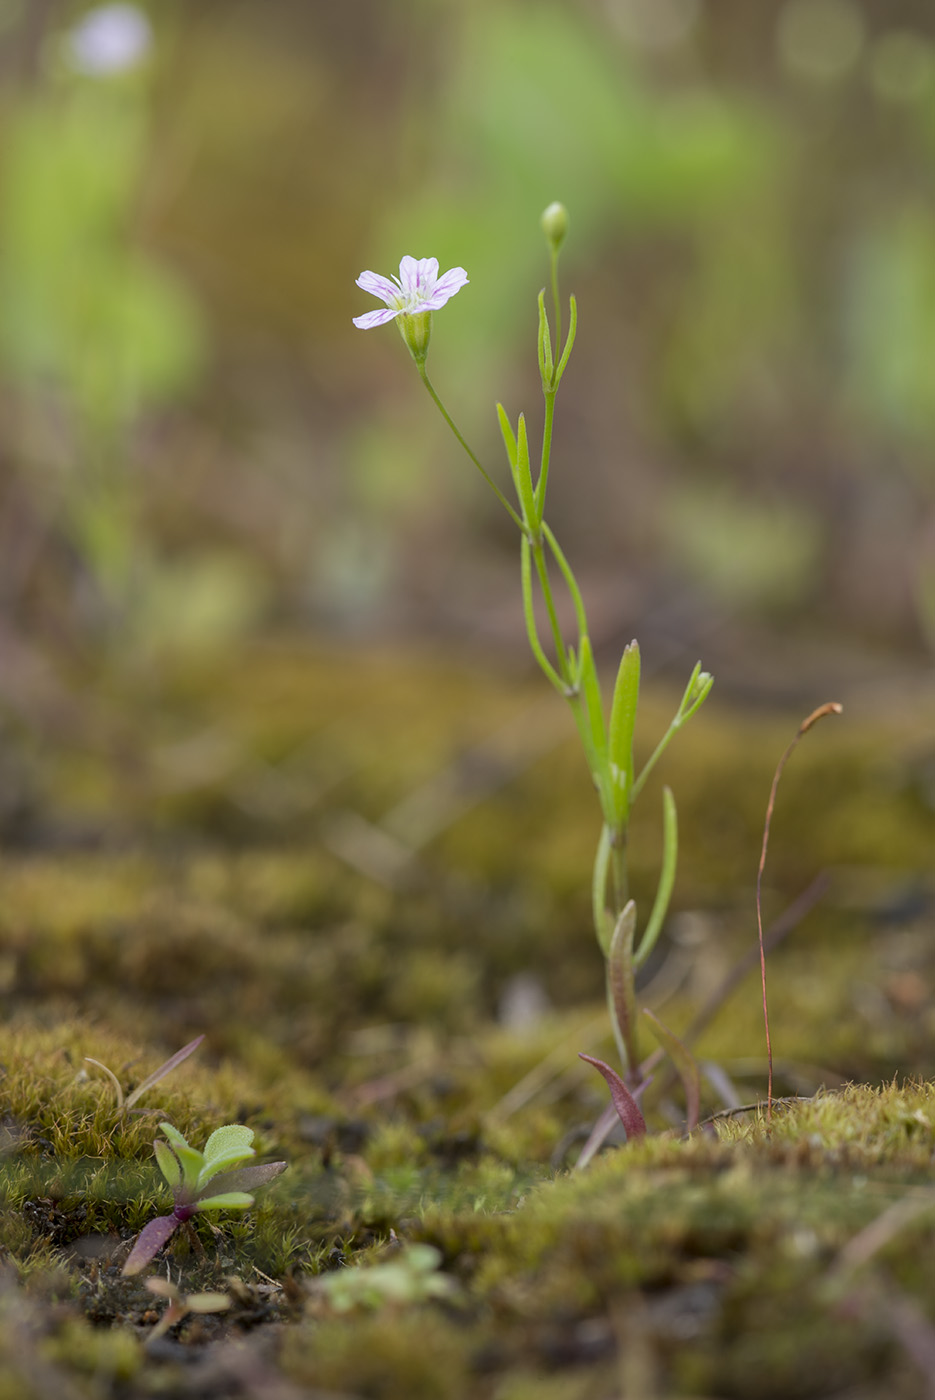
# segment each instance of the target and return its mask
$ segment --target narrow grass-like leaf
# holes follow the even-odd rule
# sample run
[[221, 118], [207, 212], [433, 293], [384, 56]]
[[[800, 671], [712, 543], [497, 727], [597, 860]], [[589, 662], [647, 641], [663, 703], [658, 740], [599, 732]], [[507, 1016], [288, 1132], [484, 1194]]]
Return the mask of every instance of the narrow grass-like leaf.
[[[521, 539], [521, 575], [524, 617], [530, 647], [536, 660], [546, 677], [559, 693], [564, 696], [567, 694], [567, 681], [562, 677], [551, 663], [545, 653], [539, 638], [536, 622], [532, 586], [531, 552], [532, 548], [525, 532]], [[562, 665], [566, 664], [562, 658]]]
[[609, 953], [610, 943], [613, 932], [613, 920], [607, 909], [607, 889], [611, 849], [611, 831], [608, 825], [604, 822], [596, 852], [592, 876], [592, 917], [600, 946], [606, 960]]
[[644, 1008], [643, 1012], [658, 1042], [670, 1057], [678, 1073], [684, 1087], [686, 1099], [686, 1132], [693, 1132], [698, 1123], [700, 1104], [700, 1071], [697, 1061], [685, 1044], [648, 1008]]
[[127, 1112], [139, 1099], [144, 1094], [157, 1083], [173, 1071], [199, 1047], [205, 1038], [203, 1033], [197, 1037], [164, 1062], [161, 1066], [140, 1083], [126, 1099], [124, 1107]]
[[577, 306], [576, 299], [574, 295], [569, 297], [570, 320], [569, 331], [559, 363], [556, 370], [554, 382], [557, 387], [563, 376], [575, 341], [577, 329]]
[[636, 1021], [636, 1006], [634, 982], [633, 947], [637, 913], [634, 901], [630, 899], [621, 912], [615, 925], [607, 958], [608, 987], [613, 1014], [624, 1045], [628, 1065], [634, 1069], [639, 1063]]
[[508, 416], [502, 404], [498, 402], [496, 406], [501, 433], [511, 467], [515, 468], [517, 452], [517, 442]]
[[537, 513], [531, 474], [528, 440], [524, 414], [520, 414], [518, 420], [515, 475], [517, 493], [527, 530], [535, 532], [538, 539]]
[[[629, 795], [634, 776], [633, 745], [640, 684], [640, 652], [638, 644], [634, 639], [625, 649], [619, 667], [613, 694], [608, 737], [608, 755], [614, 778], [615, 814], [619, 826], [626, 822], [629, 805]], [[613, 774], [614, 769], [618, 770], [619, 777]]]
[[678, 846], [677, 813], [672, 790], [667, 787], [663, 791], [663, 861], [656, 895], [651, 914], [634, 959], [636, 968], [642, 967], [656, 943], [667, 913], [676, 873]]
[[552, 386], [554, 370], [554, 365], [550, 329], [545, 306], [545, 296], [544, 291], [540, 291], [538, 299], [539, 322], [538, 331], [538, 361], [544, 389], [548, 390]]
[[93, 1064], [102, 1071], [107, 1076], [111, 1083], [115, 1093], [118, 1113], [123, 1111], [125, 1106], [125, 1102], [123, 1090], [116, 1076], [108, 1067], [98, 1060], [93, 1057], [85, 1056], [85, 1062]]
[[617, 1072], [604, 1062], [580, 1051], [578, 1056], [593, 1066], [602, 1074], [610, 1089], [614, 1106], [626, 1132], [628, 1140], [646, 1135], [646, 1124], [638, 1104]]

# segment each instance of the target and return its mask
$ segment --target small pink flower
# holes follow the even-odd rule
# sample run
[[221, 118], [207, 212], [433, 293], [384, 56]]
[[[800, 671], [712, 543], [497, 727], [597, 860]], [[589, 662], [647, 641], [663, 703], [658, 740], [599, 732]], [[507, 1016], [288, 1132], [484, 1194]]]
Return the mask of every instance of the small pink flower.
[[357, 286], [385, 302], [385, 307], [353, 318], [355, 326], [365, 329], [381, 325], [401, 315], [410, 316], [439, 309], [469, 281], [463, 268], [453, 268], [439, 278], [438, 272], [439, 264], [436, 258], [416, 259], [407, 255], [401, 259], [399, 278], [386, 278], [367, 270], [357, 278]]

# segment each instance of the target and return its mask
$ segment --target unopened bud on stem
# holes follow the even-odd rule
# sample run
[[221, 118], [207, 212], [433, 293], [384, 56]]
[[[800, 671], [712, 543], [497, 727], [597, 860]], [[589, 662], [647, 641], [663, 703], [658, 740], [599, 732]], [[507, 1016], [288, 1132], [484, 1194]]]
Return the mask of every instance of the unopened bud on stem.
[[557, 253], [563, 242], [567, 233], [568, 225], [568, 213], [564, 205], [559, 202], [553, 202], [546, 208], [541, 217], [541, 226], [553, 251]]

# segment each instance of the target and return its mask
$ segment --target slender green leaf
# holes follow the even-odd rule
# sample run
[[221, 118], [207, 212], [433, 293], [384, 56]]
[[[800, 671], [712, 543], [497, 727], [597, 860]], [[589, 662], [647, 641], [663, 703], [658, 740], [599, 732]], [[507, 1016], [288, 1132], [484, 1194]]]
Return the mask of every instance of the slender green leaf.
[[635, 964], [638, 970], [645, 963], [657, 940], [665, 919], [675, 879], [678, 847], [677, 816], [675, 801], [671, 790], [667, 786], [663, 791], [663, 861], [656, 896], [650, 916], [635, 957]]
[[156, 1070], [140, 1083], [132, 1093], [126, 1098], [125, 1109], [129, 1110], [149, 1089], [173, 1071], [199, 1047], [205, 1038], [203, 1034], [197, 1037], [169, 1058]]
[[686, 1129], [690, 1134], [697, 1126], [700, 1108], [700, 1072], [698, 1064], [688, 1047], [671, 1031], [667, 1028], [651, 1010], [644, 1008], [643, 1012], [656, 1039], [672, 1060], [684, 1087], [686, 1098]]
[[[617, 822], [622, 825], [627, 821], [629, 803], [629, 791], [633, 784], [634, 772], [633, 745], [640, 684], [640, 652], [638, 644], [634, 639], [625, 649], [619, 667], [612, 700], [608, 742], [608, 751], [614, 782]], [[615, 768], [622, 778], [613, 774]]]
[[521, 539], [521, 577], [524, 617], [529, 643], [534, 656], [545, 676], [561, 695], [566, 696], [568, 692], [567, 682], [556, 670], [547, 657], [539, 639], [536, 623], [532, 588], [531, 547], [528, 536], [524, 533]]
[[517, 448], [516, 438], [508, 416], [502, 404], [498, 403], [496, 407], [501, 433], [511, 467], [515, 467]]
[[600, 947], [606, 959], [608, 955], [613, 931], [613, 922], [607, 908], [607, 889], [611, 848], [611, 830], [605, 821], [603, 825], [595, 857], [592, 876], [592, 913], [594, 926]]
[[539, 322], [538, 331], [538, 360], [543, 387], [547, 392], [552, 386], [554, 365], [549, 324], [545, 306], [545, 296], [544, 291], [540, 291], [538, 299]]
[[607, 958], [607, 973], [609, 997], [613, 1015], [625, 1049], [627, 1066], [634, 1068], [639, 1064], [633, 955], [633, 948], [637, 914], [635, 902], [631, 899], [626, 904], [616, 921]]
[[524, 415], [520, 414], [518, 421], [517, 449], [515, 473], [517, 492], [526, 527], [529, 531], [538, 532], [534, 491], [531, 474], [528, 440]]
[[555, 375], [554, 383], [556, 388], [563, 376], [575, 341], [577, 328], [577, 306], [576, 299], [573, 294], [569, 299], [570, 313], [570, 322], [568, 335], [565, 344]]
[[94, 1065], [104, 1072], [110, 1081], [114, 1090], [116, 1098], [116, 1104], [118, 1113], [122, 1111], [126, 1105], [124, 1099], [123, 1089], [114, 1073], [105, 1065], [94, 1057], [86, 1056], [84, 1061]]

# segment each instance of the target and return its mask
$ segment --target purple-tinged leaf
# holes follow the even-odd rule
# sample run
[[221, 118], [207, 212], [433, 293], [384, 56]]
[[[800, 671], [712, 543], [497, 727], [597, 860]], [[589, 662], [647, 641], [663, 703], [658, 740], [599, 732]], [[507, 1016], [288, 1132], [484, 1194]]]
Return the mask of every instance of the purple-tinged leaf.
[[686, 1097], [686, 1131], [691, 1134], [697, 1126], [700, 1108], [700, 1072], [697, 1062], [688, 1047], [655, 1016], [648, 1008], [644, 1008], [643, 1014], [647, 1017], [654, 1034], [662, 1047], [669, 1055], [682, 1081]]
[[251, 1191], [269, 1182], [285, 1170], [287, 1163], [283, 1161], [252, 1165], [214, 1176], [209, 1182], [212, 1195], [233, 1190], [244, 1190]]
[[206, 1037], [202, 1034], [197, 1037], [173, 1055], [139, 1084], [135, 1090], [125, 1099], [124, 1109], [128, 1111], [138, 1099], [157, 1083], [175, 1069], [197, 1049]]
[[173, 1214], [156, 1218], [148, 1223], [139, 1234], [121, 1271], [124, 1276], [138, 1273], [152, 1260], [169, 1239], [180, 1222]]
[[624, 1083], [619, 1074], [604, 1062], [580, 1051], [578, 1056], [596, 1068], [603, 1076], [610, 1089], [614, 1106], [626, 1132], [628, 1141], [646, 1134], [646, 1124], [636, 1100]]

